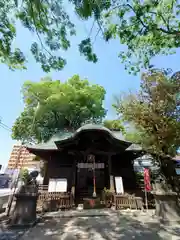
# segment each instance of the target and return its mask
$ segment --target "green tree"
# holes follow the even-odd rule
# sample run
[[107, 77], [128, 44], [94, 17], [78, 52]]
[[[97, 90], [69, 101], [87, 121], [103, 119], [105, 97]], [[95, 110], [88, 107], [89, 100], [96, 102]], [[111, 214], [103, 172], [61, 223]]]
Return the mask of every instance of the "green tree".
[[136, 73], [142, 67], [149, 67], [151, 58], [158, 54], [169, 54], [174, 52], [174, 50], [180, 46], [180, 17], [180, 5], [177, 0], [157, 1], [158, 0], [146, 1], [135, 0], [111, 1], [103, 0], [93, 1], [85, 0], [79, 1], [71, 0], [67, 1], [49, 0], [12, 0], [8, 1], [0, 0], [0, 18], [1, 22], [0, 29], [1, 34], [0, 47], [0, 61], [6, 64], [12, 69], [25, 67], [27, 58], [20, 48], [14, 48], [13, 42], [16, 36], [16, 21], [20, 22], [24, 27], [34, 34], [37, 40], [31, 43], [31, 51], [35, 59], [46, 73], [53, 69], [57, 70], [61, 70], [66, 63], [66, 59], [62, 57], [62, 51], [69, 49], [71, 45], [71, 36], [76, 35], [76, 27], [70, 18], [66, 10], [67, 4], [72, 4], [74, 8], [74, 12], [83, 22], [90, 18], [95, 18], [88, 37], [79, 43], [79, 50], [85, 57], [88, 61], [97, 62], [98, 58], [93, 51], [93, 46], [91, 37], [91, 33], [96, 23], [98, 27], [96, 36], [100, 33], [107, 42], [113, 38], [119, 38], [121, 44], [127, 45], [127, 51], [119, 53], [119, 55], [125, 66], [130, 72]]
[[25, 183], [26, 184], [29, 178], [29, 173], [28, 169], [24, 168], [23, 167], [20, 171], [19, 176], [20, 180], [24, 182], [22, 183]]
[[174, 53], [176, 48], [180, 47], [180, 6], [179, 1], [175, 0], [159, 1], [155, 0], [147, 1], [136, 0], [110, 1], [94, 1], [85, 0], [81, 1], [74, 1], [76, 6], [77, 12], [82, 19], [86, 19], [93, 16], [99, 27], [99, 33], [100, 31], [107, 42], [111, 39], [118, 38], [121, 44], [126, 45], [127, 49], [124, 51], [120, 52], [119, 56], [121, 59], [129, 73], [136, 73], [140, 71], [140, 68], [148, 68], [150, 65], [150, 60], [155, 56], [159, 54], [170, 54]]
[[[135, 141], [140, 144], [144, 150], [152, 155], [157, 169], [152, 171], [153, 180], [152, 182], [155, 191], [162, 193], [164, 191], [168, 195], [169, 191], [179, 193], [180, 189], [179, 178], [176, 174], [174, 163], [171, 159], [177, 152], [180, 146], [180, 72], [176, 73], [171, 76], [167, 71], [155, 69], [151, 69], [142, 75], [142, 78], [140, 91], [136, 94], [130, 94], [119, 99], [115, 105], [118, 112], [123, 116], [125, 120], [133, 124], [138, 135], [134, 136]], [[163, 205], [162, 201], [156, 200], [155, 204], [156, 206], [156, 214], [163, 219], [165, 215], [165, 210], [171, 214], [178, 214], [179, 209], [176, 204], [174, 206], [170, 204], [169, 200], [165, 200]], [[129, 136], [133, 139], [133, 134]], [[157, 195], [155, 194], [155, 199], [157, 199]]]
[[[20, 1], [16, 0], [12, 0], [8, 1], [0, 0], [0, 30], [1, 34], [0, 47], [0, 61], [8, 65], [10, 69], [25, 68], [27, 58], [21, 50], [20, 48], [15, 48], [13, 44], [16, 37], [16, 23], [19, 22], [34, 35], [37, 40], [31, 43], [31, 52], [44, 71], [49, 73], [51, 69], [57, 70], [61, 70], [67, 62], [62, 56], [62, 51], [66, 51], [70, 46], [70, 36], [76, 35], [76, 30], [74, 25], [64, 7], [67, 2], [55, 0], [24, 0]], [[84, 51], [84, 48], [88, 54], [86, 58], [90, 61], [97, 62], [96, 56], [92, 52], [91, 46], [89, 41], [86, 40], [81, 44], [80, 51]]]
[[81, 80], [78, 75], [75, 75], [66, 82], [57, 81], [53, 81], [46, 78], [41, 80], [40, 82], [34, 82], [28, 81], [24, 83], [22, 90], [25, 106], [24, 110], [15, 122], [12, 131], [12, 135], [13, 139], [28, 141], [35, 141], [39, 142], [48, 140], [55, 133], [65, 129], [76, 129], [84, 123], [90, 122], [95, 123], [101, 123], [107, 111], [102, 107], [105, 96], [105, 92], [104, 88], [98, 85], [89, 83], [88, 80]]
[[141, 88], [138, 94], [130, 94], [120, 98], [117, 98], [114, 106], [118, 112], [127, 121], [133, 124], [136, 130], [135, 133], [137, 135], [131, 134], [128, 136], [132, 139], [135, 139], [135, 142], [141, 144], [144, 149], [154, 154], [161, 156], [174, 156], [180, 146], [180, 72], [176, 73], [171, 76], [165, 71], [156, 69], [152, 69], [142, 74]]
[[125, 133], [125, 129], [121, 120], [117, 119], [115, 120], [105, 120], [103, 123], [103, 125], [107, 128], [111, 130], [120, 131], [124, 134]]

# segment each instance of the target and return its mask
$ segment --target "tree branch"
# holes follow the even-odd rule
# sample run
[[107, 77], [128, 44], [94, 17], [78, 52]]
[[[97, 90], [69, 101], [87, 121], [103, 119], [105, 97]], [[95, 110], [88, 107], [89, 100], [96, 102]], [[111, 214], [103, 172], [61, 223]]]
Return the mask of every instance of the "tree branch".
[[87, 38], [90, 38], [91, 35], [94, 27], [95, 21], [96, 20], [94, 20], [91, 28]]
[[[167, 30], [161, 27], [159, 28], [152, 29], [147, 25], [144, 23], [140, 16], [138, 16], [138, 15], [134, 8], [129, 4], [124, 4], [122, 5], [118, 5], [112, 8], [110, 11], [112, 11], [117, 8], [125, 7], [129, 7], [135, 14], [137, 18], [140, 22], [141, 24], [145, 29], [150, 31], [153, 30], [161, 31], [162, 32], [170, 35], [174, 35], [178, 36], [180, 35], [180, 31], [176, 30], [170, 30], [169, 24], [167, 23], [166, 22], [163, 16], [162, 17], [162, 13], [161, 16], [162, 18], [165, 24], [166, 24]], [[154, 12], [149, 12], [149, 13], [153, 14], [157, 14]]]
[[42, 49], [44, 49], [52, 58], [53, 56], [45, 47], [42, 41], [37, 28], [36, 25], [35, 17], [34, 16], [34, 12], [33, 8], [32, 3], [33, 2], [29, 1], [30, 2], [30, 6], [31, 8], [33, 21], [36, 33], [41, 45]]

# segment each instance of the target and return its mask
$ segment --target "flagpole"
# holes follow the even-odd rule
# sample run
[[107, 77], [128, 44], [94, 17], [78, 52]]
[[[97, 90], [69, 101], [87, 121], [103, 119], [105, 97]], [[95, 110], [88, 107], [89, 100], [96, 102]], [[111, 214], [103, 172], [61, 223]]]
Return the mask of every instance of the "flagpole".
[[93, 164], [94, 165], [93, 168], [93, 197], [96, 198], [96, 183], [95, 170], [95, 157], [92, 159], [94, 159]]
[[145, 168], [144, 169], [144, 184], [145, 198], [145, 202], [147, 212], [148, 210], [148, 203], [147, 192], [150, 191], [151, 191], [150, 177], [149, 173], [149, 169]]
[[145, 201], [146, 209], [148, 212], [148, 206], [147, 193], [147, 192], [145, 187]]

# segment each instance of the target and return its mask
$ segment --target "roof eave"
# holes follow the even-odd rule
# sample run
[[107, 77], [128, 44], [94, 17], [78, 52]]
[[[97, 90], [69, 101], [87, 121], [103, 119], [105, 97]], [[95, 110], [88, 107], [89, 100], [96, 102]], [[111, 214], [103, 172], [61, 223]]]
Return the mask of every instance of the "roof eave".
[[106, 129], [102, 128], [104, 129], [87, 129], [77, 130], [73, 135], [72, 133], [71, 137], [61, 140], [56, 141], [54, 142], [56, 145], [58, 149], [62, 144], [67, 144], [71, 142], [71, 141], [75, 141], [82, 132], [86, 132], [96, 130], [96, 131], [100, 131], [104, 132], [104, 133], [109, 135], [114, 142], [115, 140], [116, 144], [120, 143], [118, 144], [124, 145], [125, 148], [127, 148], [132, 144], [131, 142], [122, 140], [116, 137], [110, 130], [106, 131]]

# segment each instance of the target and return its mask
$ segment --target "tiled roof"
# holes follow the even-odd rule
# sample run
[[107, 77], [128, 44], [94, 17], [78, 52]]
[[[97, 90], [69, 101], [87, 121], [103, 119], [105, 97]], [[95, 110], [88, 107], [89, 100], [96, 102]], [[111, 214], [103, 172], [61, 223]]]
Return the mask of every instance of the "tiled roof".
[[124, 137], [121, 132], [116, 131], [112, 131], [105, 127], [101, 125], [90, 124], [86, 124], [75, 131], [63, 131], [56, 134], [51, 138], [48, 142], [35, 145], [29, 145], [25, 147], [30, 150], [58, 150], [58, 147], [55, 145], [57, 144], [68, 141], [72, 140], [77, 136], [78, 136], [80, 132], [82, 132], [90, 130], [94, 130], [103, 131], [107, 133], [113, 140], [118, 141], [122, 144], [126, 145], [127, 147], [128, 148], [131, 144], [131, 142], [126, 141]]

